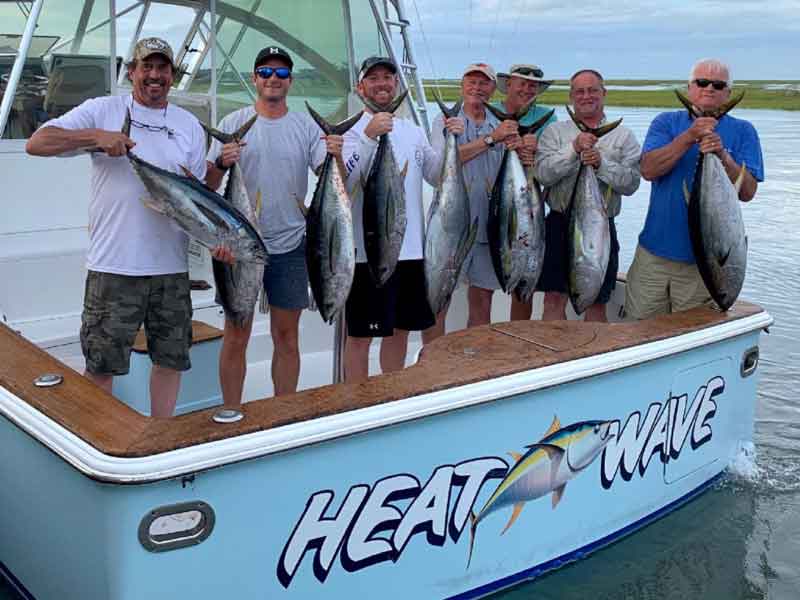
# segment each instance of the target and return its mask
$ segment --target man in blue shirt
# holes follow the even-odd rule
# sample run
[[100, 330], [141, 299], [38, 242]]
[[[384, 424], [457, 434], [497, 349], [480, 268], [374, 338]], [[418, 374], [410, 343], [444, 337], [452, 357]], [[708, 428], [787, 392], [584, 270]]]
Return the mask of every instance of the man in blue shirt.
[[[649, 209], [633, 262], [628, 272], [625, 312], [628, 317], [639, 319], [688, 309], [710, 302], [711, 298], [699, 274], [689, 237], [687, 205], [683, 187], [691, 189], [698, 153], [714, 152], [719, 156], [729, 177], [735, 182], [744, 164], [746, 168], [739, 194], [740, 201], [747, 202], [755, 196], [758, 182], [764, 179], [763, 161], [759, 139], [755, 129], [749, 122], [726, 115], [719, 119], [708, 117], [691, 118], [686, 110], [660, 113], [651, 124], [643, 146], [640, 168], [642, 177], [652, 183]], [[714, 111], [729, 100], [732, 85], [729, 67], [714, 59], [704, 59], [695, 64], [690, 75], [687, 96], [694, 106], [703, 111]]]

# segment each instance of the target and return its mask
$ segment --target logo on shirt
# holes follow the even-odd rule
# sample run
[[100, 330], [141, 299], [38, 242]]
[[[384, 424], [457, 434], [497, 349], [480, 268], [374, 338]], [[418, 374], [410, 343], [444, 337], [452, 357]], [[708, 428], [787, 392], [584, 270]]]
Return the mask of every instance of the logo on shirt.
[[424, 158], [422, 150], [418, 145], [415, 150], [415, 156], [414, 156], [417, 166], [421, 168], [422, 167]]

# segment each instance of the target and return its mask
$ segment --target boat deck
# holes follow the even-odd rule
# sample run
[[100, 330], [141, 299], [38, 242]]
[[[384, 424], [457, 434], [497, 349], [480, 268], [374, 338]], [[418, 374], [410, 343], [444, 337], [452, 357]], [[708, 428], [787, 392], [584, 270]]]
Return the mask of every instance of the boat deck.
[[[0, 385], [104, 454], [124, 458], [142, 457], [376, 405], [630, 347], [700, 330], [763, 312], [759, 306], [740, 301], [726, 314], [706, 307], [644, 321], [604, 324], [563, 321], [552, 322], [524, 321], [493, 324], [448, 334], [423, 349], [418, 362], [400, 372], [372, 377], [364, 383], [328, 385], [285, 396], [253, 401], [243, 405], [244, 419], [236, 423], [221, 425], [210, 420], [216, 409], [203, 410], [168, 419], [147, 417], [135, 411], [102, 390], [31, 342], [4, 325], [0, 325]], [[35, 378], [46, 373], [58, 373], [64, 376], [63, 384], [50, 388], [34, 387]]]

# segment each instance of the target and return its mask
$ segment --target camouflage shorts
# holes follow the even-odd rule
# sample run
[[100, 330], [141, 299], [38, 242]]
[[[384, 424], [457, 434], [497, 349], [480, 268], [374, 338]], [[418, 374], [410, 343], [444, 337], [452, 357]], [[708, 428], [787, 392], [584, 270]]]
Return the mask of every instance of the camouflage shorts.
[[131, 349], [140, 326], [144, 324], [149, 355], [154, 364], [181, 371], [190, 369], [189, 349], [191, 342], [191, 327], [192, 307], [188, 273], [150, 276], [129, 276], [90, 271], [87, 274], [80, 340], [88, 372], [99, 375], [123, 375], [128, 373]]

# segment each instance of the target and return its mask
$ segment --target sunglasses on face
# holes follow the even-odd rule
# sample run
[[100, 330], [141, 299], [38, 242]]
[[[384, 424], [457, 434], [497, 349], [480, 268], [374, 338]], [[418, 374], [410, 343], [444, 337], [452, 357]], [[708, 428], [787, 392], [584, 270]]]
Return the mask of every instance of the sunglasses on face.
[[510, 74], [518, 74], [526, 76], [532, 76], [540, 78], [543, 77], [543, 71], [540, 69], [534, 69], [526, 67], [522, 67], [513, 70]]
[[280, 79], [285, 79], [289, 78], [291, 74], [291, 70], [287, 67], [279, 67], [275, 68], [266, 66], [262, 66], [254, 70], [258, 76], [263, 79], [269, 79], [274, 74]]
[[715, 90], [719, 91], [725, 89], [727, 86], [727, 82], [719, 80], [713, 80], [702, 78], [698, 78], [693, 81], [694, 84], [701, 88], [707, 88], [710, 84]]

